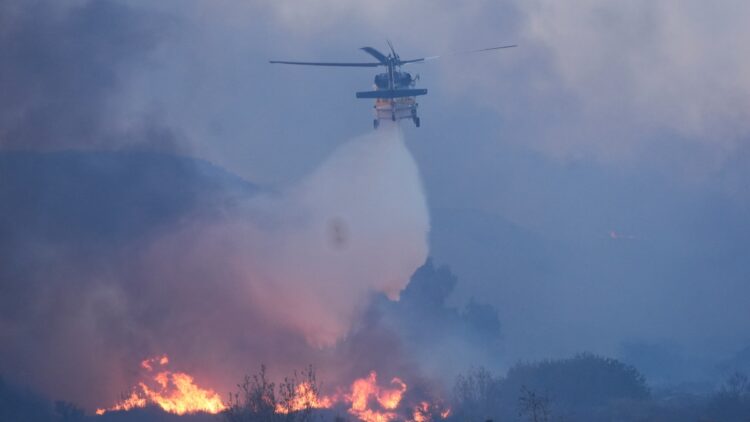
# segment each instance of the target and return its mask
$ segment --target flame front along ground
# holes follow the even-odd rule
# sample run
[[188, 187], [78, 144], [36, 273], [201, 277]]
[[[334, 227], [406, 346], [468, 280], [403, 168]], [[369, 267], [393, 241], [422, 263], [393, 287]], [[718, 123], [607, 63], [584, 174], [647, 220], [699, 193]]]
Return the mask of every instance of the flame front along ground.
[[131, 391], [130, 395], [111, 407], [97, 409], [96, 414], [101, 415], [109, 411], [129, 410], [135, 408], [142, 408], [148, 405], [155, 405], [167, 412], [179, 415], [202, 412], [214, 414], [220, 413], [225, 407], [219, 394], [209, 389], [204, 389], [196, 385], [193, 377], [183, 372], [172, 372], [167, 370], [155, 371], [155, 366], [164, 367], [170, 362], [166, 355], [143, 360], [140, 365], [149, 375], [135, 387]]

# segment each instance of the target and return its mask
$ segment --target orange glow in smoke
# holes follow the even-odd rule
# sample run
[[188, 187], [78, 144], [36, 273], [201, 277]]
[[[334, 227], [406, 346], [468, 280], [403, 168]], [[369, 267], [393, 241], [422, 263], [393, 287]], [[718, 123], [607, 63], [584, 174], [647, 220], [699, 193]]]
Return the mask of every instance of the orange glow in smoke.
[[[179, 415], [200, 412], [216, 414], [226, 409], [219, 395], [210, 389], [203, 389], [196, 385], [192, 376], [182, 372], [174, 372], [163, 370], [151, 376], [150, 385], [145, 382], [141, 382], [135, 387], [129, 396], [108, 409], [101, 408], [96, 410], [96, 415], [101, 415], [108, 411], [129, 410], [135, 408], [141, 408], [151, 404], [157, 405], [167, 412]], [[154, 371], [154, 365], [164, 366], [169, 363], [168, 356], [164, 356], [147, 359], [141, 362], [141, 367], [150, 373]]]

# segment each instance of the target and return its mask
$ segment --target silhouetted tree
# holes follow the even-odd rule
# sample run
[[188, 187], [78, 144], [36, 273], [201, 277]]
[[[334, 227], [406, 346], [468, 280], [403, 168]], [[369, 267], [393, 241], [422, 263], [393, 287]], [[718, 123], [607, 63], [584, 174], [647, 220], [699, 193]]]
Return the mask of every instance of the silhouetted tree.
[[549, 398], [545, 395], [539, 394], [535, 391], [529, 390], [526, 386], [522, 386], [521, 391], [521, 395], [518, 400], [519, 416], [526, 417], [529, 422], [548, 422], [549, 418]]
[[740, 372], [736, 372], [729, 376], [722, 388], [722, 392], [728, 395], [736, 397], [742, 397], [746, 395], [750, 394], [750, 381], [747, 375]]
[[223, 413], [224, 419], [228, 422], [304, 422], [311, 419], [313, 407], [311, 401], [304, 402], [301, 409], [284, 413], [276, 411], [278, 407], [292, 410], [292, 403], [301, 384], [306, 383], [309, 389], [316, 397], [319, 393], [319, 386], [312, 366], [300, 372], [295, 371], [292, 377], [285, 377], [283, 383], [277, 384], [269, 380], [265, 365], [261, 365], [260, 372], [251, 376], [246, 375], [242, 383], [238, 384], [238, 391], [230, 394], [230, 399], [226, 409]]
[[508, 395], [518, 391], [525, 386], [530, 390], [547, 391], [554, 404], [571, 409], [605, 406], [613, 400], [646, 400], [650, 395], [645, 379], [635, 368], [614, 359], [584, 353], [569, 359], [549, 360], [531, 364], [518, 364], [510, 369], [504, 382], [503, 392]]
[[453, 415], [455, 420], [466, 421], [478, 421], [487, 420], [500, 417], [499, 409], [500, 403], [499, 389], [500, 379], [494, 377], [487, 369], [481, 367], [472, 370], [466, 375], [459, 375], [456, 380], [453, 390]]
[[[616, 406], [642, 409], [649, 398], [650, 392], [643, 376], [634, 368], [616, 360], [588, 354], [581, 354], [572, 358], [542, 361], [534, 363], [519, 363], [509, 370], [506, 377], [495, 377], [486, 370], [481, 368], [457, 377], [453, 392], [454, 421], [512, 420], [520, 416], [538, 421], [548, 420], [552, 416], [573, 420], [609, 420]], [[629, 414], [618, 407], [617, 414]], [[519, 400], [519, 391], [523, 392]]]

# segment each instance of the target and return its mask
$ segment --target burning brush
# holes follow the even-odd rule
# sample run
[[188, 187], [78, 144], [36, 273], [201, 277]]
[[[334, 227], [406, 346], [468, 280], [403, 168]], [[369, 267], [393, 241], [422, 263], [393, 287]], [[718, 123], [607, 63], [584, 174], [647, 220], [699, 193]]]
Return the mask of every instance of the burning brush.
[[377, 373], [372, 370], [367, 377], [355, 379], [348, 389], [338, 388], [335, 393], [328, 395], [321, 394], [312, 367], [302, 373], [301, 378], [297, 372], [292, 378], [286, 378], [278, 388], [266, 378], [265, 366], [260, 373], [252, 377], [246, 377], [244, 383], [240, 385], [240, 393], [233, 395], [225, 413], [230, 422], [253, 420], [271, 421], [288, 419], [277, 417], [298, 414], [301, 420], [306, 420], [313, 411], [326, 409], [339, 414], [346, 413], [356, 420], [367, 422], [426, 422], [448, 418], [451, 410], [424, 400], [414, 407], [404, 404], [404, 398], [408, 388], [406, 383], [398, 377], [393, 377], [388, 385], [382, 385], [378, 382]]
[[168, 357], [164, 355], [144, 360], [140, 365], [149, 376], [133, 388], [129, 396], [109, 408], [96, 409], [98, 416], [111, 411], [125, 411], [150, 405], [158, 406], [166, 412], [180, 415], [200, 412], [214, 414], [223, 413], [228, 422], [251, 420], [294, 420], [293, 415], [300, 415], [304, 421], [313, 411], [326, 409], [337, 412], [345, 412], [357, 420], [364, 422], [426, 422], [448, 418], [451, 410], [438, 404], [422, 401], [414, 406], [404, 405], [404, 397], [408, 388], [406, 383], [398, 377], [393, 377], [388, 385], [380, 385], [375, 371], [371, 371], [368, 376], [354, 380], [348, 389], [338, 389], [331, 395], [321, 395], [312, 367], [285, 380], [278, 386], [267, 379], [265, 367], [261, 367], [261, 372], [251, 377], [247, 375], [238, 393], [230, 395], [229, 403], [223, 403], [219, 395], [212, 390], [201, 388], [194, 383], [194, 378], [184, 372], [172, 372], [163, 368], [169, 363]]
[[[141, 366], [148, 375], [148, 379], [141, 382], [133, 388], [129, 396], [109, 408], [100, 408], [95, 411], [98, 416], [110, 411], [119, 411], [145, 407], [149, 405], [155, 405], [167, 412], [180, 415], [201, 412], [216, 414], [223, 411], [226, 407], [217, 393], [209, 389], [202, 389], [194, 383], [193, 377], [183, 372], [172, 372], [162, 368], [170, 363], [167, 354], [160, 357], [149, 358], [141, 362]], [[163, 369], [155, 371], [155, 366]]]

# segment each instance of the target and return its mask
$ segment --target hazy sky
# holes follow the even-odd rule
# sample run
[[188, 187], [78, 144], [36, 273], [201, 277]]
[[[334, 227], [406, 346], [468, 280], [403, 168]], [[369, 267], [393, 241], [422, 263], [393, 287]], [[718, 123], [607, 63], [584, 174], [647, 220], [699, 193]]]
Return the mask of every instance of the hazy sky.
[[[419, 166], [432, 219], [431, 252], [439, 263], [450, 265], [459, 278], [456, 304], [475, 296], [498, 307], [509, 360], [560, 355], [586, 350], [617, 354], [623, 342], [638, 341], [673, 344], [689, 355], [728, 356], [750, 342], [750, 252], [750, 185], [750, 57], [744, 44], [750, 37], [750, 3], [734, 0], [716, 3], [688, 0], [626, 1], [349, 1], [202, 1], [194, 0], [106, 2], [96, 20], [79, 18], [84, 1], [0, 3], [0, 43], [27, 46], [20, 52], [8, 48], [0, 82], [0, 146], [6, 149], [116, 149], [141, 143], [207, 160], [259, 185], [278, 187], [292, 184], [319, 166], [339, 146], [371, 129], [371, 102], [355, 99], [354, 91], [370, 89], [373, 69], [335, 69], [271, 66], [267, 60], [368, 60], [358, 48], [369, 45], [383, 50], [389, 38], [403, 59], [516, 43], [519, 48], [466, 56], [456, 56], [410, 67], [430, 94], [420, 99], [421, 129], [403, 121], [405, 142]], [[82, 106], [73, 110], [63, 104], [32, 108], [49, 97], [74, 97]], [[26, 59], [51, 44], [58, 53], [52, 63]], [[70, 83], [65, 89], [39, 83], [61, 76]], [[94, 122], [83, 129], [65, 122], [88, 120]], [[58, 31], [75, 42], [56, 45]]]
[[267, 59], [332, 60], [368, 59], [358, 48], [369, 44], [382, 49], [389, 38], [403, 57], [418, 57], [510, 43], [520, 44], [517, 49], [464, 57], [453, 57], [411, 67], [431, 94], [421, 99], [422, 129], [404, 125], [406, 140], [420, 167], [433, 213], [433, 254], [456, 270], [468, 295], [477, 295], [498, 305], [511, 350], [542, 355], [590, 348], [613, 351], [622, 340], [674, 341], [696, 350], [712, 345], [728, 352], [749, 340], [748, 255], [744, 246], [748, 233], [748, 135], [750, 131], [750, 56], [743, 53], [742, 40], [750, 38], [750, 29], [742, 23], [750, 8], [744, 1], [729, 1], [716, 5], [698, 1], [574, 2], [419, 1], [327, 2], [161, 2], [158, 11], [170, 25], [147, 60], [126, 81], [121, 107], [134, 116], [151, 108], [157, 117], [183, 135], [192, 152], [259, 183], [283, 184], [295, 180], [315, 167], [337, 145], [369, 129], [371, 103], [354, 99], [354, 91], [369, 88], [373, 74], [369, 69], [329, 69], [270, 66]]

